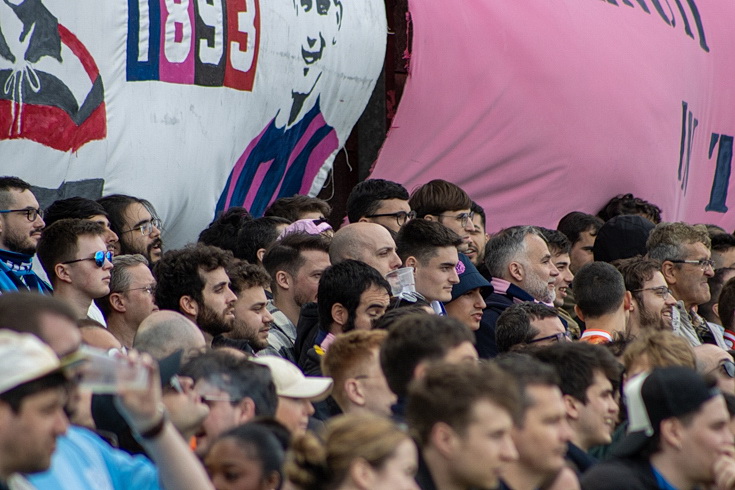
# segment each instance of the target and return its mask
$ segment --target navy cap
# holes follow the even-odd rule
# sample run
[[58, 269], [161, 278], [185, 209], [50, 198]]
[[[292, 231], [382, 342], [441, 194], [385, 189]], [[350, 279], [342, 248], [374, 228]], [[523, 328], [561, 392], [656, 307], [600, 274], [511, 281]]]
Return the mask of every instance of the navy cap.
[[[492, 288], [491, 284], [482, 276], [474, 265], [466, 255], [459, 253], [459, 261], [456, 266], [456, 270], [458, 274], [460, 282], [454, 285], [452, 291], [452, 301], [472, 290], [478, 288]], [[483, 296], [489, 295], [492, 291], [484, 291]]]

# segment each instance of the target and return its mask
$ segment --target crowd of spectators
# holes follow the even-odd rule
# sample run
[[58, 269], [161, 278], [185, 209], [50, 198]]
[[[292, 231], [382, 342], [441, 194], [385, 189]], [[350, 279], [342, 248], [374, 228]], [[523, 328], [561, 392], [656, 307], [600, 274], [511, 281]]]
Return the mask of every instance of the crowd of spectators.
[[128, 195], [109, 195], [95, 201], [79, 197], [61, 199], [42, 210], [29, 184], [15, 176], [0, 178], [0, 489], [342, 489], [409, 490], [660, 489], [664, 490], [735, 489], [735, 236], [716, 226], [662, 221], [662, 209], [630, 194], [615, 196], [596, 216], [575, 210], [561, 217], [556, 230], [524, 223], [489, 234], [490, 217], [459, 185], [435, 179], [409, 192], [398, 183], [373, 178], [357, 184], [347, 200], [347, 223], [335, 230], [327, 223], [332, 207], [321, 199], [300, 195], [277, 199], [260, 218], [237, 206], [224, 212], [198, 234], [198, 241], [175, 250], [164, 247], [164, 226], [151, 202]]

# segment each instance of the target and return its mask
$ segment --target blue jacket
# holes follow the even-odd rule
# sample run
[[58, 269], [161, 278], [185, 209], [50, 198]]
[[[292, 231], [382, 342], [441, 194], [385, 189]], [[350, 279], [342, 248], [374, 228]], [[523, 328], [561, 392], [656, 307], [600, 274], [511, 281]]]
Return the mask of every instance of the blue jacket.
[[32, 269], [32, 256], [0, 249], [0, 293], [5, 292], [12, 292], [25, 290], [45, 294], [52, 294], [52, 288], [44, 281], [38, 277]]

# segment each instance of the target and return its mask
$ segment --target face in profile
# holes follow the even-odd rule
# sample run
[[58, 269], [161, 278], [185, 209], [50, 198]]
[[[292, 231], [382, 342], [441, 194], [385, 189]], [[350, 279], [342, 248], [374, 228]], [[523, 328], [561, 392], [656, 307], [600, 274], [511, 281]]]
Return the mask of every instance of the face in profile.
[[406, 490], [418, 490], [419, 488], [414, 479], [418, 465], [418, 456], [416, 447], [413, 441], [408, 438], [400, 442], [393, 453], [380, 467], [373, 470], [373, 483], [372, 488], [381, 489]]

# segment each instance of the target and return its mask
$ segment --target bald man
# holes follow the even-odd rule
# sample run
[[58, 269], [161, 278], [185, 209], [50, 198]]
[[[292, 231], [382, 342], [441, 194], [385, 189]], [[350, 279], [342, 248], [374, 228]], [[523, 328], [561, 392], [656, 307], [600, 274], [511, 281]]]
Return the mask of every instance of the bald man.
[[361, 261], [376, 269], [384, 276], [390, 271], [400, 268], [402, 263], [396, 252], [396, 245], [388, 230], [382, 226], [375, 223], [359, 222], [341, 228], [333, 236], [329, 251], [330, 259], [332, 265], [349, 259]]
[[149, 353], [153, 358], [162, 359], [182, 348], [185, 358], [192, 353], [204, 349], [207, 345], [201, 330], [190, 320], [178, 312], [167, 310], [161, 310], [150, 315], [141, 322], [133, 343], [133, 347], [138, 350]]
[[717, 385], [720, 390], [728, 393], [735, 394], [735, 364], [731, 355], [727, 351], [713, 344], [703, 344], [694, 348], [697, 366], [697, 371], [701, 374], [714, 376], [717, 381]]

